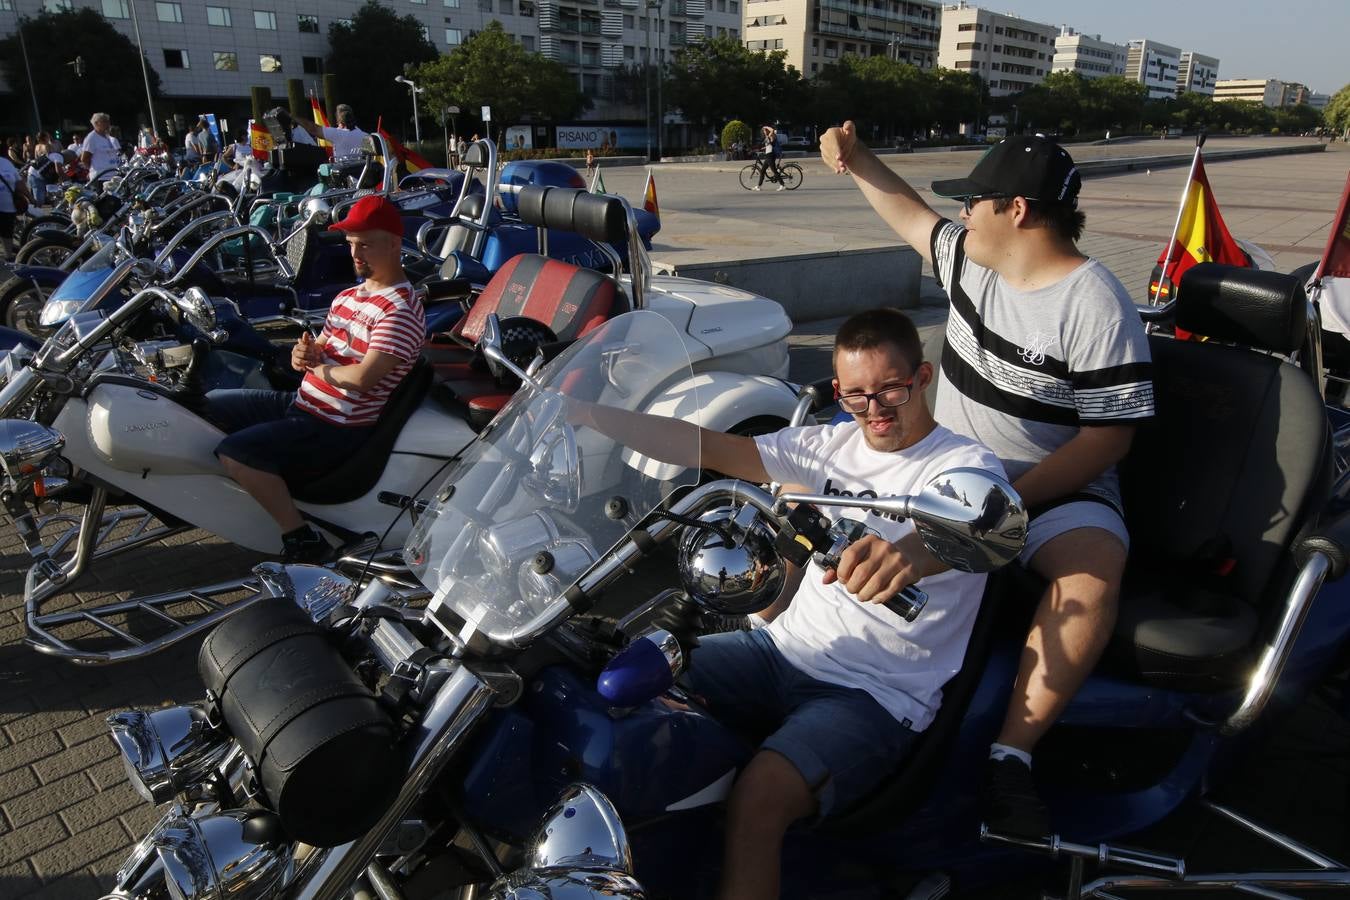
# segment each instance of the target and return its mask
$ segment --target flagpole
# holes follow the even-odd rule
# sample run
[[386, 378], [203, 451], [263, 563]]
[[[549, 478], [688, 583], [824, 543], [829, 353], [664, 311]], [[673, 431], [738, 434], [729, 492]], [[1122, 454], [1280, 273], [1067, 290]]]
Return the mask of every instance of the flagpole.
[[1206, 133], [1203, 129], [1197, 134], [1195, 150], [1185, 183], [1182, 196], [1174, 226], [1169, 239], [1166, 252], [1156, 288], [1150, 300], [1150, 305], [1158, 305], [1157, 300], [1167, 275], [1176, 241], [1176, 237], [1183, 219], [1187, 201], [1194, 178], [1197, 164], [1201, 156], [1201, 151], [1206, 139]]

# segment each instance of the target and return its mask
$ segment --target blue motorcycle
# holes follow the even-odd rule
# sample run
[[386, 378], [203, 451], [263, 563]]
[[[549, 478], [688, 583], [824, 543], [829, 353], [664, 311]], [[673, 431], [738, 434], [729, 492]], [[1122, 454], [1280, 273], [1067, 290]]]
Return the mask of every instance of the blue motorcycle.
[[[721, 804], [760, 736], [713, 717], [677, 684], [711, 615], [750, 614], [772, 602], [782, 584], [783, 559], [825, 567], [858, 534], [835, 511], [848, 506], [911, 518], [929, 549], [955, 567], [982, 572], [1016, 557], [1025, 538], [1025, 515], [1013, 489], [984, 472], [949, 471], [913, 497], [775, 496], [759, 487], [725, 480], [698, 484], [697, 473], [641, 456], [574, 415], [574, 400], [697, 422], [699, 402], [681, 337], [641, 311], [615, 319], [543, 367], [518, 368], [502, 351], [494, 320], [483, 337], [486, 356], [525, 385], [432, 491], [386, 500], [416, 521], [402, 554], [346, 561], [335, 570], [266, 564], [256, 569], [265, 596], [209, 635], [198, 661], [209, 697], [189, 707], [118, 714], [109, 720], [136, 789], [168, 810], [117, 875], [117, 896], [242, 896], [335, 897], [366, 883], [387, 897], [429, 888], [457, 898], [697, 898], [711, 895], [719, 876]], [[1188, 271], [1180, 299], [1147, 314], [1210, 339], [1202, 343], [1152, 335], [1158, 420], [1140, 433], [1120, 473], [1134, 538], [1112, 648], [1038, 751], [1038, 775], [1057, 834], [1029, 840], [982, 829], [971, 783], [1002, 720], [1039, 585], [1011, 567], [992, 575], [960, 670], [944, 687], [942, 708], [911, 754], [859, 807], [789, 833], [784, 851], [784, 897], [926, 897], [1009, 886], [1011, 878], [1069, 860], [1064, 897], [1120, 897], [1132, 890], [1224, 888], [1272, 898], [1295, 888], [1350, 888], [1350, 868], [1206, 798], [1233, 762], [1343, 662], [1350, 640], [1350, 598], [1341, 579], [1350, 563], [1350, 514], [1319, 382], [1315, 329], [1302, 288], [1287, 276], [1204, 263]], [[1118, 843], [1198, 796], [1228, 821], [1296, 856], [1289, 869], [1195, 873], [1181, 856]], [[893, 601], [897, 628], [924, 614], [923, 583]], [[669, 459], [698, 458], [693, 429], [669, 447]]]

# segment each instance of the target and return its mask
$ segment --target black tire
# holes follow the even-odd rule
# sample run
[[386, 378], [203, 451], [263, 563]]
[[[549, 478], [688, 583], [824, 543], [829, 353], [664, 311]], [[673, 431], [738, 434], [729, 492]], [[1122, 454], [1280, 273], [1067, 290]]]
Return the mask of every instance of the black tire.
[[42, 328], [38, 323], [38, 316], [53, 288], [37, 285], [31, 280], [14, 277], [0, 285], [0, 320], [7, 327], [28, 333], [43, 339], [50, 335], [51, 329]]
[[26, 221], [17, 237], [20, 248], [36, 236], [39, 231], [53, 230], [68, 233], [73, 227], [68, 216], [60, 215], [45, 215], [30, 218]]
[[794, 163], [788, 163], [780, 167], [782, 178], [782, 184], [788, 190], [795, 190], [800, 186], [803, 180], [803, 172], [800, 166]]
[[739, 177], [741, 186], [746, 190], [750, 190], [758, 184], [759, 176], [759, 168], [757, 163], [751, 163], [740, 170]]
[[74, 235], [48, 229], [43, 231], [21, 247], [15, 257], [15, 261], [22, 264], [57, 267], [83, 242]]

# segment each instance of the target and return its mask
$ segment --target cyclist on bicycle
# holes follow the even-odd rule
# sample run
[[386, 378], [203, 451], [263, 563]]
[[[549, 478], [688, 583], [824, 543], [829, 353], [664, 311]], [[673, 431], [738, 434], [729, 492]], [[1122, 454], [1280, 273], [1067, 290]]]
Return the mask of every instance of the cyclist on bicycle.
[[785, 190], [782, 174], [778, 164], [782, 154], [782, 144], [777, 131], [772, 125], [762, 125], [763, 150], [759, 157], [760, 165], [759, 183], [750, 190], [760, 191], [766, 175], [771, 167], [773, 172], [773, 181], [779, 185], [776, 190], [781, 191]]

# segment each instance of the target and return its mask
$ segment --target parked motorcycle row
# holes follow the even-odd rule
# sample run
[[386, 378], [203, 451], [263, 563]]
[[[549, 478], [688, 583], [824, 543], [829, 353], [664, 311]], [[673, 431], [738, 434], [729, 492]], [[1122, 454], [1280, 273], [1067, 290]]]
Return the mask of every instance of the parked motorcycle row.
[[[1147, 309], [1160, 420], [1140, 436], [1120, 473], [1135, 544], [1111, 650], [1037, 754], [1058, 835], [1030, 841], [981, 829], [972, 780], [1006, 709], [1032, 603], [1012, 599], [1040, 592], [1016, 566], [1028, 516], [1012, 486], [982, 471], [950, 470], [912, 497], [785, 494], [647, 457], [573, 412], [594, 403], [686, 423], [669, 458], [697, 458], [697, 426], [752, 435], [825, 413], [828, 392], [786, 383], [788, 319], [775, 301], [719, 284], [654, 275], [646, 253], [657, 223], [615, 196], [588, 194], [570, 169], [548, 162], [498, 164], [489, 140], [471, 146], [465, 172], [421, 171], [397, 191], [378, 135], [365, 154], [310, 191], [268, 189], [293, 176], [282, 156], [258, 184], [222, 190], [213, 178], [179, 179], [151, 160], [134, 162], [98, 197], [78, 197], [29, 236], [46, 255], [15, 266], [1, 294], [8, 343], [0, 365], [0, 500], [33, 559], [24, 583], [25, 624], [32, 649], [89, 666], [138, 658], [204, 633], [198, 665], [207, 695], [192, 705], [117, 713], [108, 720], [134, 788], [164, 813], [123, 864], [108, 898], [694, 898], [711, 896], [719, 875], [721, 803], [755, 746], [678, 687], [704, 632], [770, 605], [791, 566], [826, 564], [856, 538], [849, 510], [911, 517], [930, 552], [957, 569], [992, 573], [963, 665], [914, 751], [864, 804], [787, 835], [784, 897], [932, 898], [993, 887], [1044, 869], [1058, 873], [1061, 897], [1119, 897], [1132, 890], [1233, 888], [1268, 898], [1350, 886], [1350, 868], [1210, 798], [1236, 760], [1345, 661], [1350, 629], [1344, 574], [1350, 559], [1343, 414], [1325, 404], [1318, 314], [1294, 275], [1198, 264], [1168, 305]], [[219, 387], [294, 385], [288, 345], [351, 280], [344, 250], [325, 231], [364, 190], [386, 192], [405, 214], [404, 266], [426, 297], [428, 344], [361, 451], [338, 471], [290, 488], [304, 514], [345, 546], [332, 567], [264, 563], [236, 580], [99, 605], [54, 604], [102, 561], [195, 528], [264, 554], [281, 550], [277, 525], [221, 470], [212, 453], [222, 434], [203, 414], [204, 393]], [[1119, 844], [1198, 795], [1215, 814], [1290, 852], [1287, 869], [1196, 873], [1180, 855]], [[922, 589], [893, 600], [910, 621], [926, 614]], [[519, 296], [504, 287], [523, 266], [546, 271]], [[585, 317], [569, 304], [575, 287], [593, 299]], [[1172, 326], [1208, 336], [1205, 342], [1173, 340]]]

